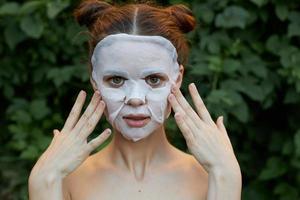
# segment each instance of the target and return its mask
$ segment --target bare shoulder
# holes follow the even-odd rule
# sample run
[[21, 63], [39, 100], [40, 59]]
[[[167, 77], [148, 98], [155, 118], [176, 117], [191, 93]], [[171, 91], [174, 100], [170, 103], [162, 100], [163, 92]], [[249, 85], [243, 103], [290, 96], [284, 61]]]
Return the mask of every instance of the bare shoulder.
[[179, 162], [180, 160], [179, 164], [181, 164], [184, 169], [185, 169], [192, 174], [195, 175], [201, 176], [203, 178], [208, 178], [208, 174], [207, 173], [200, 163], [196, 160], [194, 156], [178, 149], [174, 147], [174, 149], [177, 155]]
[[192, 190], [197, 191], [203, 195], [205, 196], [208, 189], [208, 174], [204, 169], [200, 163], [194, 158], [194, 156], [184, 152], [176, 148], [179, 159], [178, 160], [180, 161], [175, 168], [180, 169], [179, 177], [181, 180], [179, 181], [185, 182], [190, 186]]
[[[63, 179], [63, 191], [65, 199], [66, 200], [72, 199], [70, 193], [74, 194], [74, 191], [80, 191], [77, 189], [81, 189], [83, 190], [85, 186], [89, 186], [92, 182], [98, 176], [99, 172], [99, 163], [96, 162], [96, 160], [93, 155], [91, 155], [75, 170]], [[105, 166], [101, 164], [102, 168], [105, 168]], [[91, 183], [89, 184], [83, 184], [85, 183]]]

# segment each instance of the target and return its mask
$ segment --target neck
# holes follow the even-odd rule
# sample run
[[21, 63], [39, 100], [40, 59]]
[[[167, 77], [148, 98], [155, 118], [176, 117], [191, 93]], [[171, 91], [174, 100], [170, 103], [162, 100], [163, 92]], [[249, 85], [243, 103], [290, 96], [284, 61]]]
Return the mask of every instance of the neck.
[[161, 126], [157, 129], [147, 137], [135, 142], [128, 140], [122, 136], [120, 132], [115, 131], [114, 137], [109, 145], [107, 150], [110, 151], [111, 158], [114, 165], [119, 167], [124, 170], [125, 170], [134, 175], [137, 180], [142, 180], [148, 171], [151, 171], [151, 169], [160, 165], [166, 162], [170, 157], [173, 149], [171, 144], [168, 142], [165, 131], [163, 126]]

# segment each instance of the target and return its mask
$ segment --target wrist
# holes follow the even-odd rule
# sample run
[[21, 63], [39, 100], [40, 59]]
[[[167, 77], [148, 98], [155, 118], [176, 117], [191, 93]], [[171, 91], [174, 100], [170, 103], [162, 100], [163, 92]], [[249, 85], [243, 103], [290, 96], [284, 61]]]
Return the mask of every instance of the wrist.
[[221, 167], [211, 169], [208, 175], [209, 177], [209, 183], [208, 198], [206, 198], [210, 200], [212, 199], [233, 200], [240, 200], [241, 198], [242, 184], [242, 178], [240, 169], [238, 165], [228, 166], [229, 165]]
[[231, 165], [225, 166], [213, 167], [209, 172], [209, 177], [216, 179], [233, 184], [241, 184], [242, 180], [242, 176], [240, 167], [239, 167], [238, 163], [236, 163]]
[[32, 171], [29, 177], [29, 186], [35, 188], [50, 188], [57, 184], [61, 183], [62, 179], [62, 177], [58, 173], [50, 171], [46, 172], [40, 172], [42, 171], [36, 172]]

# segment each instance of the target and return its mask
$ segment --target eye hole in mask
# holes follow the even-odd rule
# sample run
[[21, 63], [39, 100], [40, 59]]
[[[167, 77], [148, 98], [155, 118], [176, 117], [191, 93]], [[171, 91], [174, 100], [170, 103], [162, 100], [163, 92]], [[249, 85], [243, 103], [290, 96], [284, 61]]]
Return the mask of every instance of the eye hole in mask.
[[117, 88], [121, 87], [124, 84], [125, 80], [129, 80], [125, 78], [120, 76], [106, 76], [108, 77], [104, 77], [104, 83], [108, 85], [110, 87]]
[[[165, 84], [168, 80], [168, 77], [164, 76], [166, 75], [158, 74], [151, 74], [144, 78], [143, 78], [147, 84], [153, 88], [157, 88], [165, 86]], [[107, 86], [115, 88], [119, 88], [120, 87], [124, 84], [127, 79], [121, 76], [108, 76], [104, 77], [104, 82]]]
[[153, 88], [157, 88], [165, 86], [166, 81], [168, 81], [168, 78], [165, 76], [161, 74], [153, 74], [151, 75], [150, 75], [146, 77], [145, 78], [145, 82]]

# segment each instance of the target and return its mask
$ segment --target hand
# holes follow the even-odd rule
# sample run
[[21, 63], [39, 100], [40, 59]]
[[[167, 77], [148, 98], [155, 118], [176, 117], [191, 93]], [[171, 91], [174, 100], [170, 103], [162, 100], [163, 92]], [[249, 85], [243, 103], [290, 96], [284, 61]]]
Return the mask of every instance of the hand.
[[39, 159], [32, 170], [32, 174], [38, 174], [38, 176], [42, 176], [42, 174], [55, 174], [55, 176], [64, 177], [74, 170], [88, 157], [91, 152], [108, 138], [111, 132], [110, 129], [106, 129], [103, 133], [88, 143], [87, 142], [87, 137], [91, 134], [103, 113], [105, 107], [105, 103], [101, 99], [99, 91], [96, 91], [93, 96], [89, 105], [79, 120], [78, 120], [87, 94], [82, 90], [78, 96], [66, 121], [61, 131], [54, 129], [54, 136], [50, 145], [49, 146]]
[[175, 113], [175, 120], [185, 139], [188, 147], [190, 151], [198, 161], [205, 169], [208, 172], [215, 169], [227, 169], [238, 166], [237, 160], [234, 154], [232, 146], [225, 127], [223, 123], [223, 117], [219, 117], [215, 123], [212, 119], [201, 98], [194, 84], [190, 84], [188, 88], [197, 111], [197, 114], [192, 108], [182, 94], [179, 88], [173, 86], [172, 91], [168, 98], [169, 101]]

